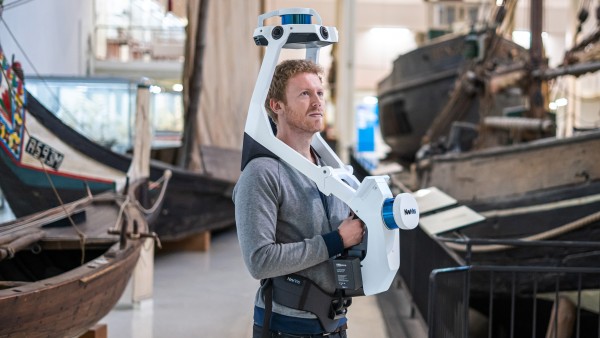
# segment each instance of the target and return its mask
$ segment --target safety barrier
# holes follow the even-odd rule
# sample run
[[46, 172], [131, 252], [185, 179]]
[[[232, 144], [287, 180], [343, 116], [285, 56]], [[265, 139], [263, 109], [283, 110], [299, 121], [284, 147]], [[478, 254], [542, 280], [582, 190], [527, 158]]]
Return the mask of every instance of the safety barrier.
[[[548, 338], [575, 337], [579, 338], [600, 337], [600, 266], [598, 258], [600, 242], [566, 241], [537, 241], [525, 242], [514, 240], [433, 238], [420, 230], [404, 233], [401, 237], [401, 264], [400, 273], [414, 303], [427, 322], [429, 337], [442, 338], [544, 337]], [[473, 258], [472, 245], [507, 245], [522, 250], [532, 250], [543, 252], [575, 252], [576, 259], [557, 264], [556, 259], [545, 260], [541, 256], [536, 264], [519, 265], [518, 258], [509, 264], [480, 264]], [[449, 248], [446, 241], [466, 245], [467, 250], [461, 254]], [[418, 250], [429, 254], [415, 256], [410, 252]], [[583, 266], [571, 266], [584, 262]]]

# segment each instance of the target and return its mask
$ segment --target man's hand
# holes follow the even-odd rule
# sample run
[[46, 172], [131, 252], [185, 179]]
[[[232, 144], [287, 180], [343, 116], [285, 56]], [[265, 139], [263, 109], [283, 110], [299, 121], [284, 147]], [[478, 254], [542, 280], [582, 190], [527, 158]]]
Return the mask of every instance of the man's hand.
[[355, 245], [359, 244], [362, 240], [365, 230], [365, 226], [363, 222], [359, 218], [353, 219], [354, 214], [352, 214], [342, 222], [339, 227], [338, 230], [344, 244], [344, 248], [348, 248]]

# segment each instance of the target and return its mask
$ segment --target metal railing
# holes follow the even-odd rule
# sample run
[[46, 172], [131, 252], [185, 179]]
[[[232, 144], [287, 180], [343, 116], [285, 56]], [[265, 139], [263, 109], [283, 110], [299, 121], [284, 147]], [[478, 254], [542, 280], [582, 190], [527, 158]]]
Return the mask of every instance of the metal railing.
[[[595, 257], [600, 256], [600, 242], [566, 241], [525, 241], [516, 240], [432, 238], [419, 228], [401, 235], [401, 260], [400, 273], [418, 310], [425, 315], [430, 337], [440, 338], [469, 337], [473, 338], [536, 337], [554, 338], [567, 337], [600, 337], [600, 265]], [[509, 245], [515, 250], [531, 250], [535, 247], [545, 253], [570, 251], [575, 253], [565, 259], [541, 259], [520, 264], [517, 258], [508, 263], [491, 263], [488, 256], [485, 263], [477, 264], [477, 256], [471, 250], [473, 245]], [[462, 254], [449, 248], [444, 242], [452, 242], [465, 245], [466, 249]], [[559, 315], [575, 318], [566, 322]], [[585, 264], [581, 264], [583, 256]]]
[[[596, 309], [586, 309], [583, 304], [584, 289], [581, 282], [585, 279], [590, 279], [596, 282], [595, 295], [600, 287], [600, 268], [521, 266], [478, 266], [474, 265], [432, 270], [430, 277], [428, 313], [427, 318], [430, 338], [471, 337], [547, 337], [551, 338], [568, 337], [584, 338], [593, 337], [600, 337], [600, 316]], [[560, 305], [560, 310], [555, 307], [563, 301], [570, 302], [576, 319], [568, 324], [558, 319], [557, 311], [562, 312], [566, 305]], [[488, 280], [487, 292], [479, 288], [475, 290], [471, 284], [473, 275], [481, 275]], [[539, 282], [549, 280], [554, 281], [554, 290], [550, 292], [541, 290]], [[574, 279], [579, 282], [575, 289], [561, 287], [565, 279]], [[522, 276], [526, 276], [527, 289], [520, 281]], [[572, 316], [573, 312], [566, 312], [565, 316]], [[569, 296], [577, 301], [567, 300]]]

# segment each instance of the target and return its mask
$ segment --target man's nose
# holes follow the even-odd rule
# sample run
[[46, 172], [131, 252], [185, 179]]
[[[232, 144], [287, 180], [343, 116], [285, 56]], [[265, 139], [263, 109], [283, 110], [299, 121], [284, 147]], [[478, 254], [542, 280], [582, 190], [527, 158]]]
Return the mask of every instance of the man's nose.
[[323, 99], [322, 97], [318, 95], [314, 95], [312, 99], [312, 104], [314, 107], [318, 107], [322, 105], [323, 103]]

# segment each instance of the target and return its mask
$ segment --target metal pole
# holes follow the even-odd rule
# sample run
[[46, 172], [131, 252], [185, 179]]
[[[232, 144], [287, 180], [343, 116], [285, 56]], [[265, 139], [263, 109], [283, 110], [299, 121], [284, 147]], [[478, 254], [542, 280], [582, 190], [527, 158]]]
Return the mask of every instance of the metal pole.
[[[543, 0], [531, 0], [530, 11], [531, 36], [530, 53], [531, 71], [540, 70], [543, 66], [543, 45], [542, 41], [543, 13]], [[542, 118], [545, 114], [545, 100], [542, 91], [542, 81], [537, 78], [532, 78], [529, 93], [529, 100], [531, 117]]]

